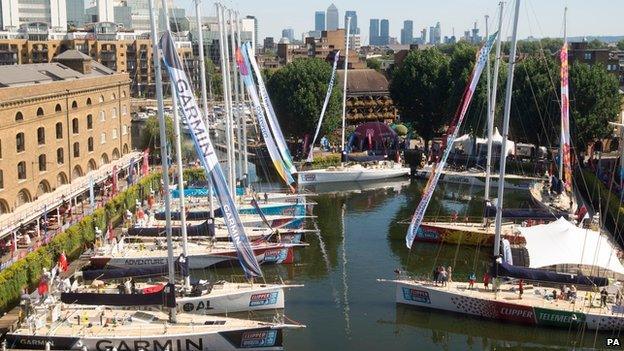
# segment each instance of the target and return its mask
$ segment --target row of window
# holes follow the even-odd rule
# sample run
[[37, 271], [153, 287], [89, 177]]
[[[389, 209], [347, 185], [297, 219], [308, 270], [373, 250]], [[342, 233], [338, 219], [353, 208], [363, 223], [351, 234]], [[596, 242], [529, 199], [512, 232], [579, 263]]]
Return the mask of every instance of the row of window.
[[[18, 111], [15, 115], [15, 121], [24, 121], [24, 116], [22, 112]], [[41, 107], [39, 107], [36, 112], [36, 116], [40, 117], [45, 115], [45, 110]], [[55, 109], [55, 113], [62, 112], [62, 108], [61, 104], [56, 104]], [[71, 106], [72, 109], [78, 109], [78, 103], [74, 100]], [[127, 108], [124, 104], [122, 107], [122, 114], [125, 115], [127, 114]], [[89, 97], [86, 102], [87, 107], [93, 103]], [[101, 94], [99, 103], [104, 103], [104, 98]], [[113, 93], [111, 97], [113, 100], [116, 99], [116, 95]], [[125, 90], [122, 94], [125, 99], [126, 96]], [[116, 117], [116, 108], [114, 108], [114, 117]]]
[[[21, 133], [16, 134], [16, 149], [17, 153], [25, 151], [25, 136], [24, 132], [19, 132]], [[46, 141], [45, 128], [40, 126], [37, 130], [37, 141], [38, 145], [45, 145]], [[63, 127], [61, 122], [58, 122], [55, 127], [56, 139], [63, 139]], [[72, 121], [72, 132], [78, 135], [79, 131], [78, 119], [74, 118]], [[92, 123], [92, 119], [91, 115], [87, 115], [87, 129], [90, 130], [93, 128]], [[118, 131], [115, 127], [112, 131], [112, 139], [117, 139], [118, 135]], [[128, 125], [122, 125], [122, 135], [126, 135], [128, 132]], [[104, 144], [106, 140], [106, 134], [104, 131], [101, 135], [101, 143]], [[2, 157], [2, 153], [1, 140], [0, 143], [0, 160]], [[88, 139], [92, 139], [91, 137]]]

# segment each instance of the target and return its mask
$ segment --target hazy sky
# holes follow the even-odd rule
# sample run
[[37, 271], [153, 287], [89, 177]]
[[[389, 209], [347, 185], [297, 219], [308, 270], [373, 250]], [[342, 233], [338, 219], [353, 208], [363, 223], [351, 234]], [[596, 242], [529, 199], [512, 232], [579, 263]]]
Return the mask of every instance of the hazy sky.
[[[356, 10], [358, 17], [358, 25], [363, 43], [369, 43], [369, 18], [387, 18], [390, 22], [390, 35], [399, 39], [403, 21], [409, 19], [414, 21], [414, 37], [423, 28], [435, 25], [438, 20], [441, 24], [442, 37], [451, 35], [454, 27], [456, 36], [461, 36], [464, 31], [470, 29], [476, 21], [484, 34], [484, 15], [489, 14], [491, 27], [496, 23], [498, 0], [337, 0], [333, 2], [338, 8], [342, 25], [345, 10]], [[568, 7], [568, 36], [595, 35], [624, 35], [624, 24], [622, 20], [624, 13], [624, 0], [522, 0], [519, 27], [520, 38], [530, 37], [563, 36], [563, 15], [564, 7]], [[296, 38], [300, 38], [302, 33], [314, 29], [314, 12], [318, 10], [326, 10], [332, 1], [292, 0], [230, 0], [222, 2], [227, 6], [239, 10], [243, 15], [252, 14], [258, 18], [260, 42], [266, 36], [280, 37], [282, 28], [294, 28]], [[509, 0], [506, 4], [504, 19], [504, 38], [510, 35], [510, 11], [515, 1]], [[192, 0], [174, 0], [176, 6], [188, 8], [188, 14], [194, 14], [194, 6]], [[203, 14], [214, 14], [214, 3], [210, 1], [203, 1]]]

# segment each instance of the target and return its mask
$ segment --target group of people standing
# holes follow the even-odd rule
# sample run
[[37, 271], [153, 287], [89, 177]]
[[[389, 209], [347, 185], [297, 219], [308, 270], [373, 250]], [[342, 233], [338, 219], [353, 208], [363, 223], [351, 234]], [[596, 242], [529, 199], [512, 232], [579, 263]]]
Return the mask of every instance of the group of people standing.
[[451, 266], [445, 267], [441, 265], [433, 269], [433, 277], [434, 285], [438, 286], [439, 283], [442, 286], [446, 286], [448, 282], [452, 282], [452, 268]]

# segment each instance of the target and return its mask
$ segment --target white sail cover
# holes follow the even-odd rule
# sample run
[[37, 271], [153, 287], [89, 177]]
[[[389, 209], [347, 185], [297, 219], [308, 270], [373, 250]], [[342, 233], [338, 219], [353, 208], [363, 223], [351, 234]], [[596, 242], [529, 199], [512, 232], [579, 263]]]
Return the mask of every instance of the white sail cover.
[[530, 268], [540, 268], [548, 266], [567, 264], [576, 265], [585, 265], [598, 267], [618, 273], [624, 274], [624, 267], [618, 258], [618, 248], [609, 241], [607, 237], [596, 231], [577, 227], [563, 218], [547, 224], [519, 228], [526, 241], [526, 247], [530, 260]]

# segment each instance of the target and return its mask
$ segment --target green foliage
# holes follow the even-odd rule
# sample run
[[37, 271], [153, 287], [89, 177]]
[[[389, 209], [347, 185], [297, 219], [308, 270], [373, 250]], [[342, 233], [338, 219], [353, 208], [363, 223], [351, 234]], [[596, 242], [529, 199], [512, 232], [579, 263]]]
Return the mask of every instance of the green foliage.
[[160, 173], [154, 173], [144, 178], [138, 183], [111, 199], [104, 208], [99, 208], [90, 215], [85, 216], [81, 221], [73, 225], [63, 232], [57, 235], [46, 245], [40, 247], [0, 272], [0, 311], [6, 312], [18, 303], [23, 287], [34, 287], [39, 281], [44, 268], [50, 269], [56, 264], [61, 253], [65, 252], [69, 260], [76, 259], [95, 238], [95, 227], [105, 228], [108, 223], [119, 223], [126, 209], [134, 209], [135, 203], [139, 195], [139, 190], [142, 186], [145, 190], [143, 194], [148, 194], [149, 188], [156, 189], [160, 184]]
[[595, 210], [600, 212], [601, 217], [605, 219], [606, 226], [616, 239], [621, 241], [624, 234], [624, 222], [620, 219], [624, 218], [624, 207], [617, 195], [609, 190], [598, 178], [593, 172], [587, 169], [583, 169], [581, 173], [575, 171], [575, 180], [577, 187], [586, 199], [590, 201]]
[[374, 58], [371, 58], [366, 60], [367, 68], [378, 70], [382, 69], [381, 68], [381, 63], [378, 59]]
[[[321, 59], [313, 58], [297, 59], [270, 75], [267, 82], [267, 88], [284, 134], [292, 136], [301, 136], [307, 133], [313, 133], [318, 121], [328, 86], [332, 69], [331, 65]], [[342, 94], [336, 79], [323, 122], [321, 135], [327, 134], [339, 127], [340, 123]]]
[[405, 125], [401, 124], [397, 124], [399, 125], [395, 125], [394, 128], [395, 132], [400, 136], [406, 136], [408, 132], [408, 128]]
[[587, 47], [589, 49], [600, 49], [607, 48], [608, 46], [606, 43], [598, 39], [594, 39], [590, 41], [589, 40]]
[[428, 143], [443, 126], [450, 121], [450, 117], [447, 113], [446, 102], [448, 98], [451, 85], [449, 77], [449, 59], [435, 48], [409, 52], [402, 65], [394, 70], [392, 80], [389, 88], [391, 96], [398, 108], [403, 121], [412, 122], [419, 135]]
[[326, 168], [332, 166], [336, 166], [340, 165], [341, 161], [341, 159], [340, 154], [326, 154], [328, 155], [323, 155], [315, 156], [311, 166], [313, 170], [314, 169], [321, 169]]
[[222, 75], [218, 72], [214, 63], [210, 58], [206, 57], [205, 60], [205, 65], [206, 81], [208, 88], [212, 90], [213, 95], [216, 97], [222, 97]]
[[607, 72], [604, 66], [598, 65], [590, 66], [580, 63], [576, 63], [571, 66], [570, 73], [570, 108], [571, 130], [573, 140], [578, 150], [584, 149], [592, 140], [608, 137], [612, 131], [609, 121], [615, 121], [621, 110], [621, 99], [619, 93], [619, 86], [617, 78]]
[[[159, 154], [160, 142], [160, 127], [158, 117], [154, 116], [150, 116], [145, 123], [144, 128], [141, 134], [141, 147], [144, 151], [144, 149], [148, 148], [152, 154]], [[166, 116], [165, 118], [166, 130], [167, 142], [170, 146], [174, 136], [173, 123], [172, 118]]]
[[624, 50], [624, 39], [619, 41], [618, 40], [617, 47], [620, 50]]

